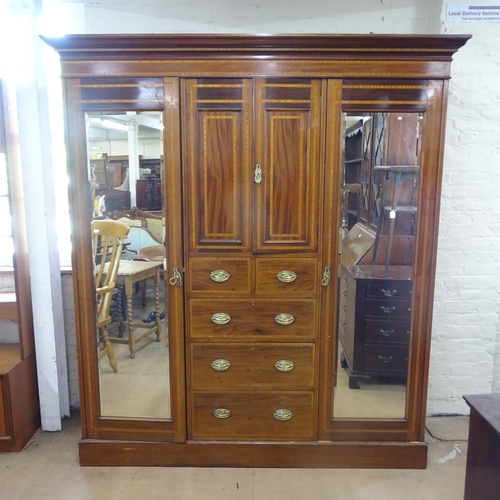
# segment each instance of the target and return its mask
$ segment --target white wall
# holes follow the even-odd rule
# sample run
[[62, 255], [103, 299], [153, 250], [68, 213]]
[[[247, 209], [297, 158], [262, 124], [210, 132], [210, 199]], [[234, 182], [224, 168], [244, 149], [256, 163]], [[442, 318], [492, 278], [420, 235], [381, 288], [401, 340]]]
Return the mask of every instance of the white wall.
[[124, 2], [120, 0], [102, 0], [98, 2], [87, 1], [85, 11], [86, 29], [87, 33], [184, 33], [321, 33], [355, 33], [359, 32], [394, 33], [425, 33], [438, 32], [441, 3], [434, 0], [421, 1], [417, 0], [352, 0], [347, 2], [331, 0], [254, 0], [250, 1], [212, 0], [147, 0], [143, 2]]
[[[498, 89], [500, 78], [500, 24], [447, 24], [443, 21], [446, 5], [437, 0], [372, 0], [355, 0], [348, 2], [322, 0], [307, 2], [297, 0], [285, 1], [256, 0], [252, 2], [155, 0], [145, 2], [125, 3], [119, 0], [102, 0], [98, 3], [86, 1], [85, 10], [86, 33], [158, 32], [271, 33], [471, 33], [475, 36], [458, 53], [452, 66], [443, 189], [428, 400], [428, 413], [468, 413], [461, 397], [465, 394], [500, 391], [500, 337], [499, 333], [500, 235], [499, 209], [500, 203], [500, 152], [497, 139], [500, 134], [500, 100]], [[74, 376], [70, 383], [76, 384]]]
[[467, 411], [461, 397], [465, 394], [484, 393], [500, 391], [500, 351], [499, 320], [500, 298], [500, 221], [499, 217], [500, 195], [500, 92], [500, 23], [443, 23], [443, 34], [472, 34], [473, 38], [456, 54], [452, 69], [448, 114], [435, 301], [433, 337], [430, 371], [428, 409], [432, 413]]

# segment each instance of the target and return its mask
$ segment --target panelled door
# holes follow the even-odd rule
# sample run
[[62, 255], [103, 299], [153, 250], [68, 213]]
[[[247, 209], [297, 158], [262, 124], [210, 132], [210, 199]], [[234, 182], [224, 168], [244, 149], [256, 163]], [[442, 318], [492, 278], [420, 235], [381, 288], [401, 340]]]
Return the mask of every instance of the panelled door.
[[183, 83], [183, 159], [187, 334], [188, 408], [188, 439], [267, 440], [314, 440], [317, 430], [317, 349], [320, 283], [323, 270], [318, 244], [321, 235], [322, 123], [321, 105], [322, 81], [307, 79], [187, 79]]

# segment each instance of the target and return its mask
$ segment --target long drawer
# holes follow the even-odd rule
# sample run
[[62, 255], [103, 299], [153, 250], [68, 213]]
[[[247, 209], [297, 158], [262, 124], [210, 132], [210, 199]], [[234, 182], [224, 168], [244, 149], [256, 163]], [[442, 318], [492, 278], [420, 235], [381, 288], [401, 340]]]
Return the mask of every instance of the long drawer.
[[314, 387], [314, 370], [315, 344], [258, 344], [244, 343], [242, 344], [191, 344], [191, 387], [197, 388], [245, 387], [285, 389], [308, 389]]
[[404, 298], [411, 297], [412, 291], [412, 282], [408, 280], [404, 281], [378, 281], [367, 284], [367, 296], [372, 297], [381, 297]]
[[187, 279], [187, 287], [190, 292], [201, 292], [230, 294], [233, 293], [251, 293], [251, 259], [242, 257], [241, 258], [233, 257], [229, 258], [221, 257], [194, 257], [189, 260]]
[[411, 314], [411, 298], [398, 300], [392, 299], [378, 299], [372, 298], [366, 300], [366, 316], [376, 316], [385, 318], [400, 317], [409, 318]]
[[317, 292], [318, 282], [317, 258], [257, 258], [255, 263], [256, 267], [256, 294], [278, 294], [282, 293], [287, 294], [291, 293], [296, 294], [311, 294]]
[[258, 339], [267, 340], [288, 338], [296, 341], [313, 340], [316, 336], [316, 300], [312, 299], [293, 300], [285, 299], [272, 299], [232, 298], [230, 300], [194, 298], [189, 301], [190, 333], [190, 339], [195, 340], [213, 338], [226, 341], [239, 341], [247, 339]]
[[365, 342], [401, 343], [408, 344], [410, 333], [410, 320], [409, 319], [397, 320], [367, 319], [365, 325]]
[[190, 418], [191, 426], [190, 439], [212, 440], [258, 440], [267, 441], [290, 440], [310, 440], [315, 438], [313, 392], [228, 392], [211, 393], [193, 392]]
[[408, 346], [396, 346], [374, 345], [366, 344], [364, 348], [364, 368], [366, 371], [385, 372], [401, 372], [406, 374], [408, 362]]

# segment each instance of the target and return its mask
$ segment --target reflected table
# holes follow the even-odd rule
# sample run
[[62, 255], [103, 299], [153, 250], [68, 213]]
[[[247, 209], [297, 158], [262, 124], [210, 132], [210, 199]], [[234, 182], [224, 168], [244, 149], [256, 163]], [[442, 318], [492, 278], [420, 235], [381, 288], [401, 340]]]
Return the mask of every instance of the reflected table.
[[[161, 330], [159, 316], [159, 304], [160, 300], [159, 296], [160, 268], [163, 262], [155, 261], [147, 261], [121, 260], [117, 278], [116, 285], [124, 285], [127, 303], [127, 317], [126, 328], [128, 335], [126, 339], [114, 338], [110, 338], [111, 341], [117, 343], [127, 343], [130, 351], [130, 357], [134, 358], [137, 344], [151, 334], [156, 334], [156, 340], [160, 341], [160, 334]], [[145, 288], [145, 281], [149, 278], [154, 278], [155, 294], [155, 321], [153, 326], [147, 326], [142, 322], [134, 322], [133, 315], [132, 297], [135, 283], [144, 281]], [[120, 318], [120, 328], [124, 327], [123, 318]], [[143, 330], [138, 336], [135, 335], [138, 329]]]

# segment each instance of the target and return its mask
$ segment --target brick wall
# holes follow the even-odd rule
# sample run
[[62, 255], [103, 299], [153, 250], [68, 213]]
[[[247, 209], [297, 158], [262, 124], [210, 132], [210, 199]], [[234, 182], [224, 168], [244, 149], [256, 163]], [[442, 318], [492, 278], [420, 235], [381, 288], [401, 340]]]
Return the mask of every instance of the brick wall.
[[498, 139], [500, 135], [500, 23], [442, 23], [442, 34], [472, 34], [473, 38], [455, 55], [450, 85], [439, 241], [428, 401], [428, 413], [466, 412], [467, 408], [462, 399], [463, 394], [486, 393], [500, 390], [499, 298], [500, 290], [500, 147]]

